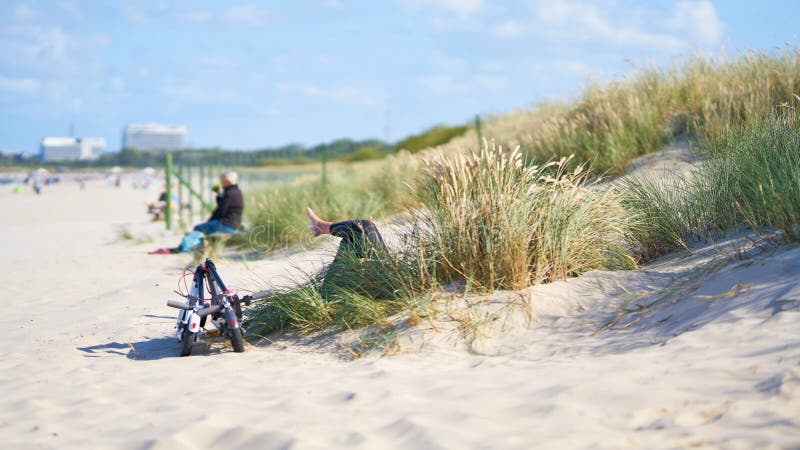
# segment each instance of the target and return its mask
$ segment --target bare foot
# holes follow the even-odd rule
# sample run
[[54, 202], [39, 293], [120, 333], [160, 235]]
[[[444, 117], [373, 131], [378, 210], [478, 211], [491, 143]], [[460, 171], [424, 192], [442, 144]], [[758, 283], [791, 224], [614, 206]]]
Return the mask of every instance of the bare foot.
[[330, 234], [330, 222], [323, 221], [316, 215], [310, 207], [307, 207], [306, 213], [311, 223], [311, 232], [314, 237], [318, 236], [322, 234]]

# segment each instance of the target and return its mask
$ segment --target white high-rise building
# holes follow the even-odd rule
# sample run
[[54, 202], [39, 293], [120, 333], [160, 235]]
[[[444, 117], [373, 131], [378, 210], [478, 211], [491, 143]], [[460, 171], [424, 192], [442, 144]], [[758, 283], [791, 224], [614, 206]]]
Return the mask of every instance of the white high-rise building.
[[106, 142], [105, 138], [89, 137], [85, 137], [80, 139], [82, 147], [82, 157], [89, 159], [96, 159], [104, 153], [106, 149]]
[[187, 132], [187, 126], [172, 126], [153, 124], [131, 124], [125, 127], [123, 135], [123, 148], [133, 148], [144, 151], [155, 150], [172, 150], [184, 148]]
[[98, 158], [106, 149], [106, 142], [104, 138], [89, 137], [85, 138], [65, 137], [45, 137], [41, 142], [40, 147], [42, 160], [48, 162], [86, 160], [90, 160]]

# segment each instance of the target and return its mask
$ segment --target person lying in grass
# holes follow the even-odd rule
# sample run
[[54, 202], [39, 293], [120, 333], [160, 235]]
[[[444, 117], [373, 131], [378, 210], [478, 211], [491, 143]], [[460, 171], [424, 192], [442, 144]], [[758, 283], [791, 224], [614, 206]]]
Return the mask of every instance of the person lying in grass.
[[311, 223], [311, 234], [315, 237], [322, 235], [330, 235], [341, 238], [341, 241], [334, 259], [326, 271], [320, 291], [324, 294], [329, 292], [333, 287], [353, 289], [358, 286], [362, 286], [366, 275], [362, 272], [371, 270], [363, 265], [368, 262], [380, 262], [386, 253], [386, 247], [382, 237], [375, 223], [370, 220], [347, 220], [339, 222], [331, 222], [320, 219], [311, 208], [307, 207], [306, 213]]
[[338, 222], [330, 222], [320, 219], [308, 206], [306, 212], [311, 224], [311, 232], [314, 237], [326, 234], [342, 238], [335, 261], [350, 253], [354, 253], [362, 262], [367, 258], [376, 256], [376, 252], [384, 251], [386, 247], [382, 237], [375, 223], [370, 220], [349, 220]]

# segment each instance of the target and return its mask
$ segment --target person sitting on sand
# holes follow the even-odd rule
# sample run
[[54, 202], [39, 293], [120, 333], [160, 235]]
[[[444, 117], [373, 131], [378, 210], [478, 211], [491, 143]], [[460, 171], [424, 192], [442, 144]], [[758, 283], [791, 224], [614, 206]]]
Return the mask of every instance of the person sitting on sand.
[[[153, 214], [153, 222], [160, 220], [162, 214], [165, 214], [165, 210], [167, 206], [167, 195], [166, 191], [162, 191], [157, 202], [147, 203], [148, 213]], [[170, 208], [175, 211], [177, 204], [177, 197], [173, 195], [170, 202]]]
[[386, 251], [386, 247], [382, 237], [375, 223], [370, 220], [349, 220], [338, 222], [331, 222], [320, 219], [311, 208], [307, 206], [306, 213], [311, 223], [311, 234], [315, 237], [326, 234], [341, 238], [341, 241], [334, 259], [326, 271], [320, 291], [324, 294], [330, 291], [333, 286], [352, 288], [353, 268], [352, 264], [360, 265], [368, 261], [380, 261]]
[[153, 221], [159, 221], [161, 215], [164, 211], [166, 207], [167, 201], [167, 195], [166, 191], [162, 191], [159, 196], [158, 201], [154, 202], [147, 203], [148, 213], [153, 214]]
[[220, 184], [222, 190], [217, 197], [217, 205], [208, 221], [195, 226], [193, 231], [198, 231], [206, 235], [218, 233], [236, 233], [241, 226], [242, 216], [244, 206], [242, 194], [237, 184], [238, 176], [235, 172], [226, 172], [221, 175], [220, 180]]

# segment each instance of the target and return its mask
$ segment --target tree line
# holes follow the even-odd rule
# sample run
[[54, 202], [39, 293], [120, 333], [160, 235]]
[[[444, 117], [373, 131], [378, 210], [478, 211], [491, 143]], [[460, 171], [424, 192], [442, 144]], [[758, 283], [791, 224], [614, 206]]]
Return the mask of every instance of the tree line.
[[423, 149], [441, 145], [466, 132], [467, 126], [448, 126], [438, 125], [418, 134], [412, 135], [394, 144], [375, 139], [360, 140], [340, 139], [310, 147], [306, 147], [298, 144], [291, 144], [276, 148], [266, 148], [248, 151], [229, 150], [218, 148], [205, 148], [143, 151], [133, 148], [125, 148], [118, 152], [104, 154], [93, 160], [47, 162], [39, 161], [37, 157], [27, 157], [0, 155], [0, 165], [27, 165], [36, 164], [71, 167], [97, 167], [120, 166], [137, 167], [164, 166], [166, 153], [172, 153], [175, 164], [186, 165], [268, 166], [277, 166], [318, 162], [323, 156], [330, 160], [339, 160], [350, 162], [379, 159], [403, 149], [414, 153]]

